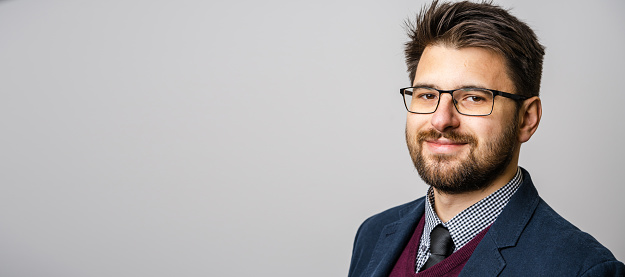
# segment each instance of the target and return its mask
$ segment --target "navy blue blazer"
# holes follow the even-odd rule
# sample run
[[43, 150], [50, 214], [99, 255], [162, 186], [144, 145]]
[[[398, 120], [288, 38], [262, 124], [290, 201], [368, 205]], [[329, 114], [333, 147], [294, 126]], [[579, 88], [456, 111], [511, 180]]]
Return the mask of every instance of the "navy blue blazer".
[[[615, 259], [612, 253], [590, 235], [583, 232], [556, 213], [544, 200], [539, 197], [528, 172], [522, 169], [524, 181], [481, 241], [464, 267], [459, 276], [625, 276], [625, 265]], [[388, 276], [414, 231], [419, 220], [424, 213], [425, 198], [423, 197], [409, 203], [395, 207], [369, 218], [361, 225], [356, 234], [349, 273], [350, 277], [365, 276]]]

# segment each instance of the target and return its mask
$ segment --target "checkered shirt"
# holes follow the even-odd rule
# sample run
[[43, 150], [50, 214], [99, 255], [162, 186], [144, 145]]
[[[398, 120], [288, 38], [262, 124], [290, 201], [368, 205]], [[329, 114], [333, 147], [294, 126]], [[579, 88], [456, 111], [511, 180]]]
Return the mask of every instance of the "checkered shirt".
[[516, 192], [522, 181], [522, 174], [520, 169], [517, 169], [516, 175], [504, 186], [461, 212], [445, 223], [441, 221], [433, 209], [434, 201], [433, 190], [431, 186], [428, 192], [427, 203], [425, 206], [425, 226], [420, 240], [416, 263], [416, 273], [425, 264], [430, 254], [430, 233], [435, 226], [442, 223], [449, 231], [455, 246], [454, 252], [458, 250], [466, 244], [480, 232], [493, 223], [509, 201], [512, 195]]

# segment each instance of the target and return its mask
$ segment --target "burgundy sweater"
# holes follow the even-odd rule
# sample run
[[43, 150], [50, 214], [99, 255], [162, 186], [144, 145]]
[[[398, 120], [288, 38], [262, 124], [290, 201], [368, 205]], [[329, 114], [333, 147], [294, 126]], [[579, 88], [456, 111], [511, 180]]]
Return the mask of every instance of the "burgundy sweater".
[[416, 273], [416, 257], [421, 237], [425, 224], [425, 215], [423, 215], [420, 220], [409, 242], [406, 246], [391, 272], [390, 277], [423, 277], [458, 276], [473, 252], [490, 227], [489, 226], [479, 233], [470, 241], [464, 246], [439, 263], [423, 271]]

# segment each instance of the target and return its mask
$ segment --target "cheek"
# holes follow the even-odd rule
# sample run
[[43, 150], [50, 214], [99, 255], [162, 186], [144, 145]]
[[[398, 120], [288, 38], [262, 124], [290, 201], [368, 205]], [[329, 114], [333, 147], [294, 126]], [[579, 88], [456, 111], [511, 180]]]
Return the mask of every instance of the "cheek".
[[488, 117], [468, 117], [464, 118], [465, 120], [461, 122], [461, 127], [456, 130], [460, 133], [465, 134], [471, 136], [477, 140], [477, 146], [480, 150], [487, 146], [494, 140], [496, 140], [497, 135], [503, 130], [497, 121]]
[[415, 132], [420, 130], [429, 123], [428, 119], [431, 117], [427, 115], [421, 115], [409, 113], [407, 114], [406, 123], [406, 130], [408, 131]]
[[495, 143], [499, 141], [504, 134], [506, 127], [505, 123], [488, 121], [481, 124], [477, 124], [471, 129], [478, 140], [478, 145], [483, 148], [485, 147], [490, 148]]

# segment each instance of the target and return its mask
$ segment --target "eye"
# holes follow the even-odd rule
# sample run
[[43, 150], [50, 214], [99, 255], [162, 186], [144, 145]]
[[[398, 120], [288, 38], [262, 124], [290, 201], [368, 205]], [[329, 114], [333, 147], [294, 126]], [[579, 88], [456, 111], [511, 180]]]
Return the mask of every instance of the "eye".
[[466, 90], [461, 90], [457, 92], [457, 97], [458, 101], [467, 105], [486, 105], [491, 103], [493, 97], [491, 92], [483, 90], [475, 89], [470, 89]]
[[437, 97], [437, 95], [432, 93], [421, 93], [417, 95], [416, 98], [418, 98], [422, 100], [435, 100]]
[[428, 102], [433, 101], [437, 101], [439, 96], [438, 91], [428, 88], [422, 87], [420, 88], [416, 88], [413, 92], [413, 99], [416, 100], [423, 102], [427, 101]]
[[475, 102], [473, 103], [478, 103], [486, 101], [487, 100], [483, 97], [475, 95], [469, 95], [465, 97], [464, 101]]

